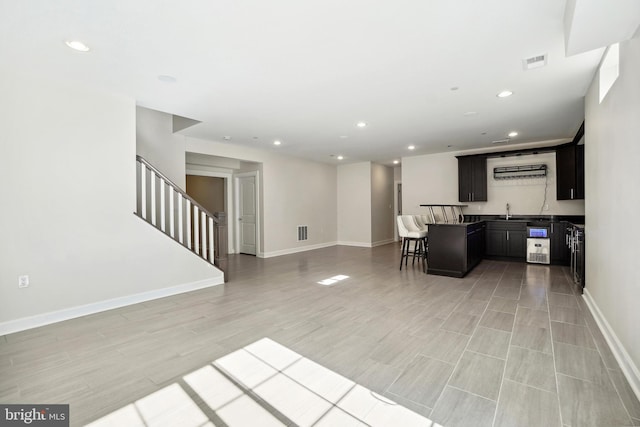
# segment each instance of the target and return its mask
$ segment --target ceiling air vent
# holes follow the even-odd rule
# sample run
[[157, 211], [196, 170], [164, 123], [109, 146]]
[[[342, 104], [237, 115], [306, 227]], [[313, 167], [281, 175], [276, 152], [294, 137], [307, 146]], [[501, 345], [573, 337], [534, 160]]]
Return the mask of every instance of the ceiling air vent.
[[508, 138], [504, 139], [496, 140], [492, 141], [492, 145], [493, 144], [505, 143], [510, 142], [510, 138]]
[[535, 56], [528, 58], [523, 59], [523, 66], [524, 70], [529, 70], [542, 67], [546, 65], [547, 63], [547, 57], [546, 53], [541, 55]]

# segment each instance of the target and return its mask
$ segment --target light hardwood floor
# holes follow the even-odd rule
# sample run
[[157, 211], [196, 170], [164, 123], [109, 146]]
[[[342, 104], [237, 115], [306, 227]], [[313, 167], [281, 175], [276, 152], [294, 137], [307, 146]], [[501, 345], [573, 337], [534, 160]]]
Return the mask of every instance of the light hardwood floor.
[[[175, 384], [184, 384], [184, 377], [220, 358], [266, 337], [321, 365], [444, 426], [599, 426], [640, 425], [640, 406], [581, 297], [574, 293], [565, 268], [491, 261], [484, 261], [464, 280], [426, 275], [418, 265], [398, 271], [400, 245], [393, 244], [371, 249], [339, 246], [268, 259], [239, 255], [230, 256], [230, 280], [227, 284], [0, 337], [0, 403], [70, 403], [72, 425], [83, 425]], [[223, 422], [191, 389], [189, 395], [216, 426]], [[349, 276], [330, 287], [316, 283], [336, 275]]]

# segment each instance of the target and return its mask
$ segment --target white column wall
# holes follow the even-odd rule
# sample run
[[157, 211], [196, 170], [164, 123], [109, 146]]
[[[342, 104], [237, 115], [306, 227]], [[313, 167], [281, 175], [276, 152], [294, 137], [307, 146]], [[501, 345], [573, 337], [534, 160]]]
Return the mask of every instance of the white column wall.
[[[134, 100], [65, 84], [4, 73], [0, 83], [0, 171], [2, 208], [0, 214], [0, 333], [17, 328], [16, 323], [32, 326], [44, 320], [43, 315], [63, 311], [68, 315], [79, 307], [100, 303], [103, 308], [122, 301], [181, 285], [206, 282], [212, 284], [221, 282], [221, 273], [135, 216], [136, 114]], [[29, 288], [18, 289], [18, 275], [30, 275]]]
[[602, 322], [618, 356], [623, 358], [622, 363], [636, 388], [636, 393], [640, 394], [640, 311], [638, 307], [640, 300], [640, 271], [638, 265], [640, 230], [636, 223], [636, 218], [640, 212], [640, 169], [639, 165], [640, 153], [640, 79], [640, 36], [620, 44], [620, 64], [619, 77], [600, 104], [598, 74], [589, 88], [586, 98], [585, 136], [586, 178], [586, 294], [596, 312], [602, 316]]
[[371, 163], [371, 201], [372, 245], [375, 246], [391, 242], [394, 238], [395, 217], [393, 209], [394, 197], [394, 169], [383, 165]]
[[338, 222], [338, 243], [348, 245], [370, 247], [372, 243], [372, 197], [371, 162], [361, 162], [352, 164], [340, 165], [338, 169], [338, 177], [337, 200], [338, 210], [337, 214]]

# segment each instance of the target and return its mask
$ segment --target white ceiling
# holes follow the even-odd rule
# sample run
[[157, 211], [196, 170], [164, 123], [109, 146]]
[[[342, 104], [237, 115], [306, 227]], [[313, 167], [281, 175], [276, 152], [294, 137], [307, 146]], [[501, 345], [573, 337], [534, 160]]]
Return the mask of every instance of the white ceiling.
[[[513, 130], [520, 132], [512, 143], [572, 138], [584, 117], [583, 98], [602, 55], [603, 48], [565, 57], [564, 17], [565, 0], [400, 0], [376, 3], [369, 0], [110, 0], [0, 0], [0, 55], [3, 71], [40, 74], [134, 97], [139, 105], [203, 122], [180, 132], [187, 135], [221, 142], [226, 135], [233, 137], [226, 143], [261, 147], [315, 160], [337, 162], [330, 155], [345, 155], [345, 161], [369, 160], [384, 163], [409, 155], [406, 146], [416, 145], [415, 154], [487, 147]], [[522, 59], [547, 53], [548, 66], [524, 72]], [[64, 40], [80, 39], [92, 48], [87, 54], [69, 50]], [[506, 88], [515, 94], [502, 100], [495, 95]], [[160, 82], [159, 75], [175, 76], [175, 83]], [[355, 125], [362, 120], [369, 125], [361, 130]], [[271, 144], [275, 138], [283, 142], [278, 148]]]

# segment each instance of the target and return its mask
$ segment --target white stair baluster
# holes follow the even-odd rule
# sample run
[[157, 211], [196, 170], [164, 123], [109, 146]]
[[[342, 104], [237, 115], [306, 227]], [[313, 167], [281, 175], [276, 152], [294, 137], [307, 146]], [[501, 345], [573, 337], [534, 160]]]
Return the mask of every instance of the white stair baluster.
[[177, 194], [178, 200], [178, 241], [182, 244], [184, 244], [184, 238], [183, 240], [184, 234], [183, 213], [183, 198], [181, 194]]
[[209, 261], [214, 264], [214, 223], [213, 218], [209, 217], [208, 219], [209, 225]]
[[194, 237], [193, 248], [192, 248], [195, 252], [199, 254], [200, 253], [199, 230], [199, 211], [198, 207], [194, 205], [193, 208], [193, 233]]
[[191, 202], [187, 199], [185, 199], [185, 207], [186, 227], [185, 231], [186, 235], [186, 239], [187, 245], [186, 243], [187, 248], [193, 250], [193, 246], [191, 228]]
[[140, 214], [142, 218], [146, 220], [147, 214], [147, 198], [146, 185], [147, 179], [146, 181], [147, 167], [142, 163], [140, 163], [140, 181], [141, 179], [140, 188], [140, 196], [141, 210]]
[[172, 238], [175, 238], [175, 222], [174, 203], [175, 193], [173, 187], [169, 186], [168, 188], [169, 194], [169, 233]]
[[164, 233], [166, 230], [166, 214], [165, 191], [165, 183], [164, 179], [160, 178], [159, 177], [160, 202], [159, 200], [160, 206], [160, 228]]
[[200, 210], [201, 237], [200, 239], [201, 241], [201, 249], [200, 253], [201, 257], [207, 259], [207, 253], [206, 255], [207, 247], [207, 227], [206, 216], [204, 212]]
[[156, 208], [157, 210], [156, 201], [156, 177], [155, 173], [151, 170], [150, 177], [150, 196], [151, 224], [156, 226], [156, 213], [157, 215]]

